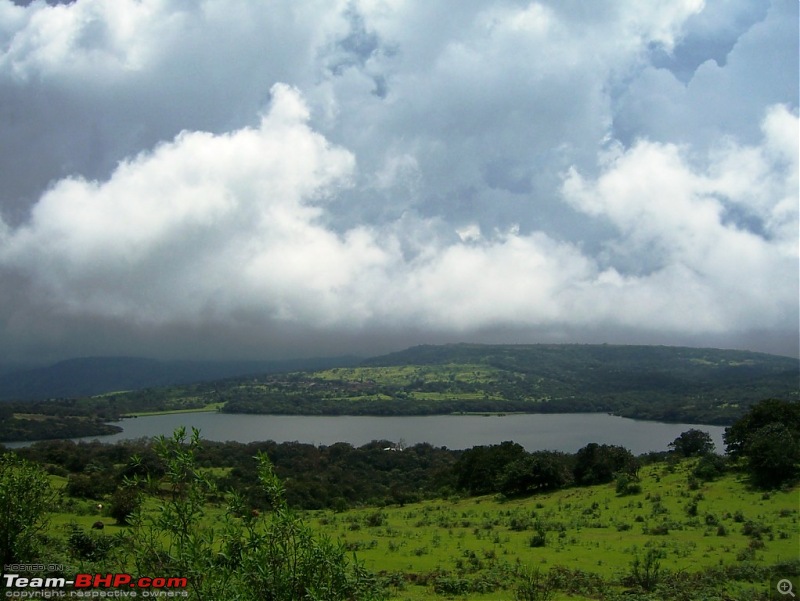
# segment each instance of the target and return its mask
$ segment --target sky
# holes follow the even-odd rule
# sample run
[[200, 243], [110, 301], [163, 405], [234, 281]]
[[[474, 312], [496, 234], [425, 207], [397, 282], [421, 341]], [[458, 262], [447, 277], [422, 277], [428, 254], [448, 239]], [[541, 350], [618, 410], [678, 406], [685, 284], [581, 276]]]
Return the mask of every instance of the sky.
[[794, 0], [540, 0], [77, 0], [73, 2], [0, 0], [0, 362], [48, 361], [77, 356], [118, 355], [205, 359], [259, 359], [380, 353], [418, 344], [454, 342], [659, 344], [737, 348], [797, 356], [800, 306], [798, 248], [798, 2]]

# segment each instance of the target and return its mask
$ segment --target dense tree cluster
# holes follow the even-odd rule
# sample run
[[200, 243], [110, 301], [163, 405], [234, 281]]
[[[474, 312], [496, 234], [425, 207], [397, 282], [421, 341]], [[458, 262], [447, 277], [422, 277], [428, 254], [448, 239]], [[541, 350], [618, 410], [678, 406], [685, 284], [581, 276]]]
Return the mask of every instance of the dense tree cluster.
[[776, 487], [795, 480], [800, 474], [800, 403], [790, 403], [778, 400], [768, 399], [757, 404], [743, 417], [726, 430], [724, 437], [728, 454], [735, 459], [743, 458], [754, 484], [763, 487]]
[[[209, 471], [220, 490], [237, 490], [251, 507], [268, 507], [268, 500], [257, 484], [257, 467], [251, 458], [260, 453], [269, 457], [278, 476], [285, 480], [285, 497], [291, 506], [306, 509], [333, 508], [338, 509], [367, 504], [401, 504], [458, 492], [473, 495], [500, 493], [513, 497], [575, 485], [580, 486], [608, 483], [616, 479], [622, 495], [637, 491], [639, 460], [623, 447], [590, 443], [574, 454], [546, 451], [528, 452], [520, 445], [509, 441], [459, 452], [422, 443], [399, 451], [387, 451], [394, 445], [387, 441], [376, 441], [358, 448], [344, 442], [326, 446], [268, 441], [248, 444], [207, 442], [197, 454], [198, 464]], [[109, 499], [129, 480], [157, 480], [164, 475], [165, 466], [149, 440], [127, 441], [111, 445], [60, 440], [44, 441], [17, 451], [18, 455], [40, 465], [52, 473], [68, 477], [65, 492], [74, 498]], [[755, 486], [772, 487], [794, 480], [800, 473], [800, 404], [770, 400], [758, 404], [725, 432], [728, 455], [749, 471]], [[683, 433], [670, 445], [677, 456], [700, 457], [694, 471], [700, 480], [714, 479], [728, 468], [725, 459], [712, 453], [714, 447], [706, 432], [690, 430]], [[120, 494], [113, 505], [122, 506], [127, 499]]]

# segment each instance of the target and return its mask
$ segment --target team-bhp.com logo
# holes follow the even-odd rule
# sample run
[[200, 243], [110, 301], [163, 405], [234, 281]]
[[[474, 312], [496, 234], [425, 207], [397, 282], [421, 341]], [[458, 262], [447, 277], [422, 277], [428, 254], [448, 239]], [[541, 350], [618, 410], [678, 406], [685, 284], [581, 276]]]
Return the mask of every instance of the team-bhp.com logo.
[[[34, 577], [16, 574], [3, 574], [5, 596], [13, 598], [28, 598], [90, 597], [94, 598], [107, 597], [119, 598], [128, 597], [187, 597], [186, 587], [188, 580], [184, 577], [137, 577], [124, 573], [93, 574], [85, 573], [77, 573], [73, 580], [62, 577]], [[70, 586], [72, 590], [65, 590]]]

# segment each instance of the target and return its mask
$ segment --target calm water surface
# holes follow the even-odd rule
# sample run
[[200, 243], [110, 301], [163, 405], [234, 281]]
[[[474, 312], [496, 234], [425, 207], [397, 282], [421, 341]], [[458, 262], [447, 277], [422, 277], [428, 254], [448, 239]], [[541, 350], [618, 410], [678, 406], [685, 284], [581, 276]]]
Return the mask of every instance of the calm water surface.
[[375, 440], [403, 441], [408, 445], [425, 442], [454, 449], [461, 449], [513, 440], [530, 451], [547, 449], [574, 452], [591, 442], [622, 445], [636, 454], [652, 451], [663, 451], [681, 433], [691, 428], [696, 428], [710, 433], [719, 453], [724, 450], [722, 437], [725, 427], [640, 421], [603, 414], [536, 414], [489, 416], [450, 416], [379, 417], [357, 416], [288, 416], [203, 413], [184, 413], [124, 419], [115, 423], [124, 428], [123, 432], [108, 436], [87, 438], [106, 442], [162, 435], [169, 436], [179, 426], [200, 428], [202, 438], [210, 440], [248, 442], [266, 440], [281, 442], [296, 441], [321, 445], [346, 442], [359, 446]]

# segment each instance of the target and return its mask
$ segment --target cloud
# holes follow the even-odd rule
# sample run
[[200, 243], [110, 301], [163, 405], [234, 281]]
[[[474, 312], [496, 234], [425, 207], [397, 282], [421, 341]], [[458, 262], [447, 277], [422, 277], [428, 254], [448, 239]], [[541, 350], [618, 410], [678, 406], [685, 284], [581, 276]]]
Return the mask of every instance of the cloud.
[[485, 2], [358, 1], [84, 0], [52, 6], [36, 1], [24, 7], [0, 0], [0, 278], [0, 353], [46, 355], [116, 352], [257, 356], [396, 347], [402, 344], [460, 339], [534, 341], [543, 339], [746, 344], [757, 331], [759, 349], [790, 336], [797, 346], [797, 68], [797, 4], [779, 0], [757, 10], [745, 2], [682, 0], [658, 3], [521, 1]]
[[[356, 167], [351, 153], [332, 145], [308, 126], [308, 108], [296, 90], [280, 84], [273, 89], [273, 102], [257, 128], [244, 128], [223, 136], [191, 131], [121, 164], [106, 183], [71, 178], [60, 181], [35, 205], [30, 222], [15, 229], [6, 226], [0, 253], [2, 265], [28, 275], [39, 292], [60, 311], [147, 323], [228, 321], [238, 314], [253, 314], [266, 322], [295, 323], [314, 328], [422, 327], [440, 331], [466, 332], [489, 327], [582, 323], [595, 327], [607, 323], [680, 332], [718, 332], [743, 327], [775, 327], [791, 316], [795, 299], [781, 278], [797, 259], [797, 241], [791, 230], [797, 222], [797, 196], [785, 182], [797, 181], [797, 152], [786, 126], [797, 131], [798, 119], [783, 107], [772, 107], [764, 121], [765, 143], [757, 148], [729, 144], [714, 155], [704, 172], [691, 165], [676, 146], [643, 141], [611, 160], [597, 179], [589, 182], [572, 169], [564, 183], [564, 197], [584, 214], [609, 220], [620, 233], [608, 247], [608, 266], [543, 232], [524, 235], [517, 228], [483, 237], [476, 226], [462, 231], [459, 241], [446, 241], [431, 235], [411, 258], [402, 256], [401, 230], [355, 226], [340, 234], [325, 226], [326, 199], [350, 182]], [[726, 205], [750, 200], [764, 226], [756, 233], [726, 220]], [[652, 256], [655, 248], [658, 262], [628, 274], [613, 265], [619, 255], [629, 265], [639, 255]]]
[[308, 110], [297, 92], [285, 86], [274, 87], [272, 108], [256, 128], [246, 128], [222, 135], [191, 131], [119, 165], [106, 183], [70, 177], [55, 184], [34, 207], [30, 222], [7, 235], [1, 255], [3, 262], [33, 276], [34, 282], [68, 311], [128, 317], [146, 321], [168, 321], [182, 315], [226, 312], [232, 303], [246, 303], [253, 291], [263, 291], [264, 311], [278, 315], [301, 312], [310, 294], [325, 294], [348, 278], [341, 265], [354, 270], [373, 260], [368, 253], [361, 254], [364, 236], [354, 229], [344, 241], [316, 224], [325, 195], [346, 182], [353, 168], [353, 156], [329, 144], [307, 127]]
[[[655, 140], [688, 143], [707, 150], [721, 137], [733, 134], [749, 143], [755, 143], [760, 135], [758, 125], [766, 107], [780, 103], [797, 106], [798, 75], [800, 71], [798, 41], [798, 3], [791, 0], [773, 0], [761, 20], [747, 14], [757, 6], [750, 3], [710, 3], [709, 13], [716, 14], [722, 12], [755, 21], [731, 41], [730, 19], [713, 19], [716, 27], [706, 32], [706, 39], [726, 38], [725, 47], [730, 49], [723, 56], [712, 46], [689, 61], [691, 74], [680, 74], [681, 64], [666, 66], [655, 64], [645, 65], [620, 93], [614, 117], [615, 136], [627, 142], [643, 135]], [[707, 29], [710, 18], [706, 18], [696, 25], [695, 29]], [[698, 41], [696, 32], [687, 39]]]
[[[797, 117], [782, 106], [771, 107], [762, 123], [764, 139], [760, 146], [741, 146], [731, 141], [712, 152], [704, 169], [692, 164], [686, 151], [675, 145], [641, 141], [609, 162], [602, 176], [588, 183], [574, 170], [569, 173], [564, 185], [565, 198], [580, 210], [609, 220], [620, 234], [607, 247], [608, 268], [599, 276], [597, 294], [615, 314], [609, 318], [670, 328], [718, 331], [751, 327], [797, 326], [798, 192]], [[614, 262], [633, 267], [633, 275], [614, 267]]]

